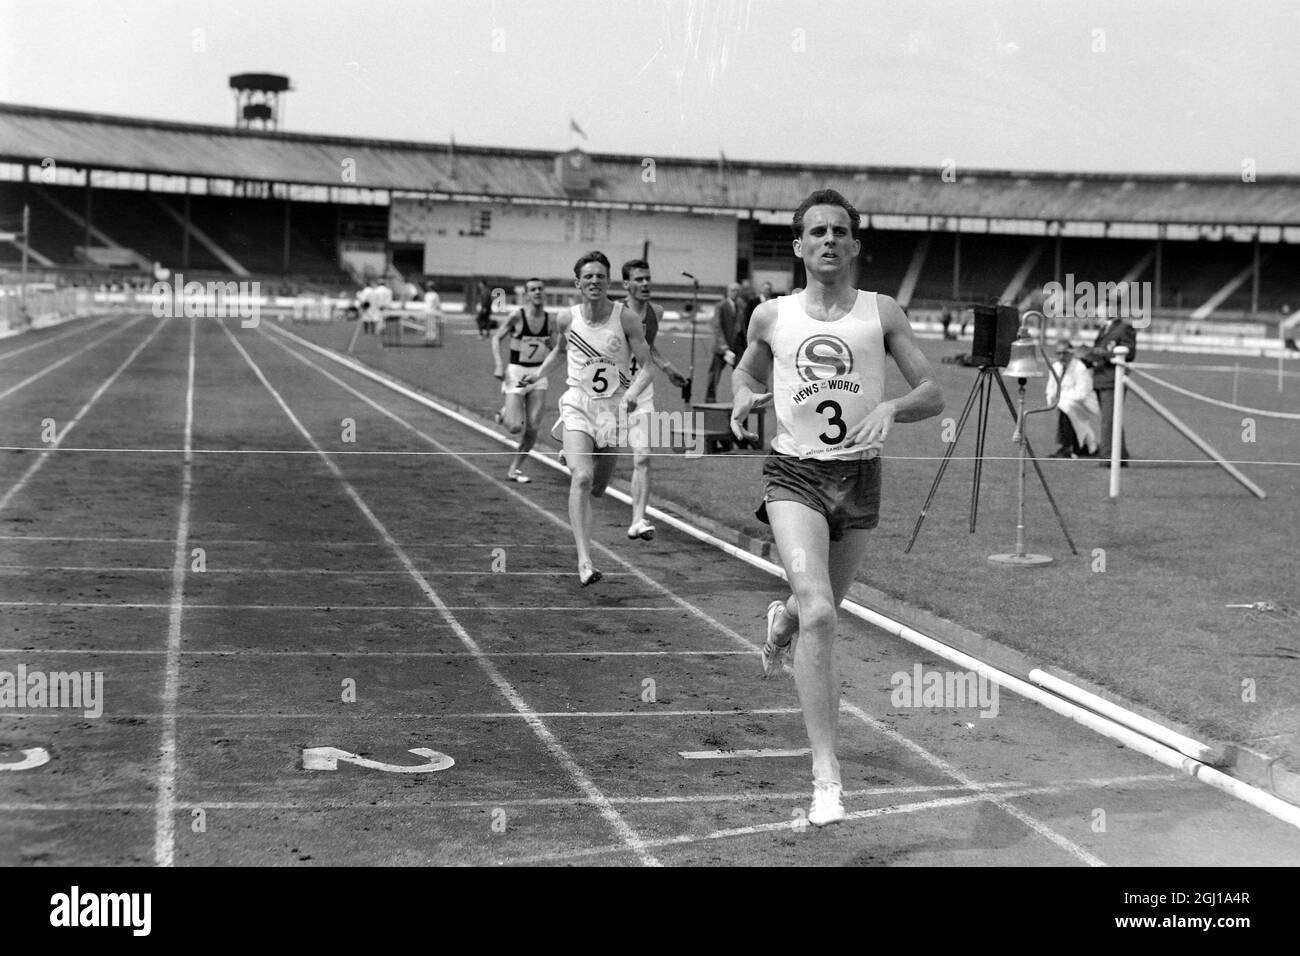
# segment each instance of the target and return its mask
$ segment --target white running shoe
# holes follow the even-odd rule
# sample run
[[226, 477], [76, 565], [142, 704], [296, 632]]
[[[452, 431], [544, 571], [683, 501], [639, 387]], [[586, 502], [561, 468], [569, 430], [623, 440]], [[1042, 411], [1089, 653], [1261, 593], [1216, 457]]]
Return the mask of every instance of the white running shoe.
[[520, 470], [511, 468], [508, 472], [508, 480], [519, 483], [530, 483], [531, 479], [522, 473]]
[[629, 526], [627, 533], [628, 539], [635, 539], [652, 540], [656, 532], [656, 528], [646, 520], [644, 519]]
[[769, 678], [778, 670], [785, 655], [792, 651], [797, 634], [788, 642], [784, 644], [777, 644], [774, 639], [775, 622], [777, 615], [784, 612], [784, 601], [772, 601], [767, 610], [767, 631], [766, 640], [761, 653], [764, 678]]
[[818, 827], [844, 820], [847, 815], [841, 800], [842, 786], [840, 782], [817, 780], [814, 784], [814, 792], [812, 804], [808, 817], [808, 822]]

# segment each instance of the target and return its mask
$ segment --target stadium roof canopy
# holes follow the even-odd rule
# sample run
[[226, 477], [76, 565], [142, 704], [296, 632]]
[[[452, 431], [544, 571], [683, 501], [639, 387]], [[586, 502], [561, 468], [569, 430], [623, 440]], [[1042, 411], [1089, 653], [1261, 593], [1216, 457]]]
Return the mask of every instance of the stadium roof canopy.
[[768, 213], [791, 211], [813, 188], [836, 187], [875, 221], [879, 216], [965, 217], [1046, 222], [1150, 223], [1300, 227], [1300, 177], [1262, 177], [1247, 183], [1242, 176], [1133, 175], [975, 170], [920, 167], [839, 166], [597, 154], [585, 157], [591, 179], [589, 189], [567, 189], [558, 176], [556, 152], [365, 139], [239, 129], [0, 104], [0, 161], [37, 166], [47, 159], [62, 167], [234, 180], [419, 193], [438, 196], [495, 197], [533, 201]]

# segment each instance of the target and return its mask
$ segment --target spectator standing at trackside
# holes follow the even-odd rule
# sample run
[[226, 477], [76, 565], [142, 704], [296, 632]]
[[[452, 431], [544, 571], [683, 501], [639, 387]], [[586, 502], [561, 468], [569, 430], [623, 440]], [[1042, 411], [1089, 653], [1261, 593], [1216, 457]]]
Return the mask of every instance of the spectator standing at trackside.
[[377, 281], [369, 278], [364, 288], [360, 290], [357, 296], [359, 315], [363, 330], [368, 333], [373, 331], [377, 320], [374, 305], [374, 300]]
[[480, 279], [476, 286], [476, 323], [480, 337], [489, 337], [495, 325], [492, 319], [492, 297], [490, 289], [485, 282]]
[[[1100, 457], [1104, 459], [1102, 465], [1108, 468], [1110, 461], [1115, 394], [1115, 378], [1114, 353], [1116, 348], [1123, 346], [1129, 349], [1124, 361], [1131, 363], [1136, 359], [1136, 330], [1130, 322], [1119, 314], [1113, 314], [1097, 337], [1086, 361], [1092, 369], [1095, 392], [1100, 410]], [[1130, 455], [1126, 444], [1126, 435], [1121, 435], [1121, 467], [1127, 467]]]
[[705, 398], [705, 403], [715, 403], [717, 388], [723, 369], [734, 364], [737, 356], [732, 347], [736, 339], [740, 312], [740, 285], [734, 282], [728, 285], [726, 297], [715, 307], [711, 320], [711, 327], [714, 337], [713, 354], [710, 366]]
[[1097, 436], [1100, 425], [1100, 409], [1094, 389], [1092, 372], [1084, 363], [1075, 357], [1070, 340], [1062, 338], [1058, 343], [1053, 367], [1061, 380], [1059, 388], [1055, 377], [1049, 374], [1046, 383], [1046, 401], [1050, 404], [1055, 403], [1059, 392], [1057, 435], [1057, 448], [1051, 457], [1064, 458], [1095, 457], [1098, 450]]
[[732, 351], [738, 356], [743, 354], [747, 345], [747, 332], [750, 318], [753, 312], [762, 301], [758, 293], [753, 290], [750, 280], [746, 279], [741, 282], [741, 288], [739, 298], [739, 308], [736, 334], [732, 344]]
[[384, 328], [386, 311], [391, 307], [393, 300], [393, 293], [382, 277], [373, 286], [371, 301], [371, 309], [375, 330], [382, 333]]
[[427, 311], [426, 339], [432, 339], [436, 338], [443, 319], [443, 315], [440, 297], [437, 292], [434, 280], [426, 280], [424, 284], [423, 302]]

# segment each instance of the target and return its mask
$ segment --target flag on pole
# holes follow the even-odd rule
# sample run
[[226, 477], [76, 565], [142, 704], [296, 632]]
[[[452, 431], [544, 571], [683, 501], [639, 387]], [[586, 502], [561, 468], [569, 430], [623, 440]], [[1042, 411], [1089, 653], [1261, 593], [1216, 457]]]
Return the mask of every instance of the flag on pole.
[[584, 140], [588, 139], [587, 135], [571, 116], [570, 122], [571, 132], [581, 136]]

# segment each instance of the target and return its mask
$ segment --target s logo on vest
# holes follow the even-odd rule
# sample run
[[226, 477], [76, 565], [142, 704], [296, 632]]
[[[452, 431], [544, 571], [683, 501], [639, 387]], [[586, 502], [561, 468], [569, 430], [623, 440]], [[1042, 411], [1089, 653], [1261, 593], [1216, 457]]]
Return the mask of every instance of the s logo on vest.
[[849, 345], [836, 336], [827, 334], [817, 334], [806, 339], [799, 347], [796, 353], [795, 367], [801, 379], [806, 382], [818, 382], [849, 374], [853, 367], [853, 357]]

